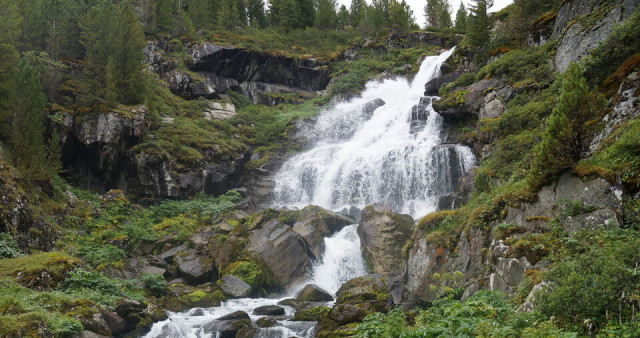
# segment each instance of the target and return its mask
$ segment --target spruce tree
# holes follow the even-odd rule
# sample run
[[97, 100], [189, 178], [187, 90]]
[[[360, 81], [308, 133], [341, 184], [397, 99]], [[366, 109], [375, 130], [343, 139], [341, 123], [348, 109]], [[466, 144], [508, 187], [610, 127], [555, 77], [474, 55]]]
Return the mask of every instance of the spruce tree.
[[451, 19], [450, 9], [450, 5], [448, 0], [427, 0], [426, 4], [424, 8], [425, 14], [426, 19], [427, 17], [427, 26], [441, 28], [450, 28], [452, 24]]
[[17, 47], [22, 30], [22, 22], [23, 20], [19, 13], [19, 9], [16, 3], [10, 0], [0, 0], [0, 33], [0, 44], [9, 44]]
[[[132, 104], [140, 102], [144, 94], [143, 61], [142, 48], [146, 45], [140, 22], [136, 17], [131, 3], [123, 2], [117, 6], [107, 0], [103, 0], [96, 6], [90, 9], [81, 21], [82, 32], [81, 37], [86, 50], [86, 68], [92, 83], [95, 94], [101, 98], [106, 99], [108, 93], [111, 98], [113, 94], [108, 92], [108, 81], [116, 83], [117, 93], [117, 102]], [[114, 64], [107, 72], [107, 66], [111, 57]]]
[[412, 13], [407, 5], [404, 0], [400, 2], [396, 0], [391, 0], [389, 4], [389, 27], [393, 33], [403, 33], [409, 30], [411, 18]]
[[457, 29], [466, 30], [467, 24], [467, 12], [463, 2], [461, 2], [461, 4], [456, 14], [455, 23], [455, 28]]
[[[20, 60], [10, 101], [10, 107], [11, 113], [9, 121], [11, 128], [11, 133], [9, 141], [13, 157], [14, 164], [25, 177], [34, 181], [47, 182], [60, 171], [59, 158], [55, 157], [60, 153], [56, 149], [56, 144], [52, 142], [47, 146], [44, 140], [45, 129], [44, 122], [44, 110], [46, 106], [46, 99], [39, 86], [37, 73], [33, 70], [25, 60]], [[49, 151], [54, 153], [49, 155]]]
[[360, 23], [365, 21], [365, 17], [367, 6], [366, 2], [363, 0], [352, 0], [350, 8], [350, 25], [353, 27], [359, 27]]
[[318, 0], [318, 9], [316, 17], [316, 27], [322, 29], [327, 29], [334, 28], [336, 24], [337, 19], [336, 8], [336, 4], [335, 0]]
[[341, 5], [339, 10], [337, 14], [337, 20], [338, 26], [339, 28], [343, 28], [349, 25], [350, 17], [349, 11], [345, 5]]
[[314, 0], [297, 0], [297, 4], [300, 15], [299, 16], [300, 20], [297, 26], [299, 28], [313, 27], [315, 22], [316, 12], [314, 6]]
[[248, 24], [252, 27], [265, 28], [267, 24], [266, 20], [264, 4], [263, 0], [247, 0], [247, 6]]
[[487, 11], [493, 4], [493, 0], [473, 0], [474, 4], [470, 8], [470, 14], [467, 21], [467, 35], [472, 46], [478, 48], [484, 47], [489, 41], [489, 20]]
[[592, 135], [594, 123], [605, 106], [605, 102], [597, 92], [589, 90], [581, 66], [573, 61], [563, 75], [561, 93], [548, 119], [547, 126], [541, 141], [534, 150], [534, 155], [530, 175], [533, 182], [538, 182], [547, 176], [559, 173], [576, 163], [587, 149]]

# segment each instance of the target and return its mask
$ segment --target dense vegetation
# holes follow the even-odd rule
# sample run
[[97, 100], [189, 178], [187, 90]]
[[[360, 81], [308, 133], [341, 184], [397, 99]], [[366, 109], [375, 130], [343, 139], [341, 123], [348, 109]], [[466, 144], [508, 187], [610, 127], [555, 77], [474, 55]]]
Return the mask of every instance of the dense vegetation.
[[[405, 0], [353, 0], [350, 6], [337, 7], [335, 0], [149, 0], [133, 1], [85, 0], [0, 0], [0, 145], [0, 182], [10, 198], [18, 196], [58, 239], [52, 252], [42, 252], [16, 242], [17, 234], [0, 227], [0, 336], [48, 335], [66, 337], [84, 330], [83, 322], [103, 308], [112, 310], [123, 298], [158, 304], [156, 321], [164, 308], [178, 310], [191, 306], [215, 304], [225, 298], [218, 290], [207, 293], [191, 288], [176, 298], [161, 275], [145, 274], [133, 279], [106, 276], [122, 267], [129, 256], [120, 243], [136, 249], [168, 239], [181, 244], [198, 231], [226, 221], [231, 231], [217, 237], [222, 247], [235, 235], [243, 236], [255, 218], [233, 215], [235, 205], [243, 199], [235, 190], [217, 197], [201, 193], [181, 201], [132, 201], [116, 190], [103, 196], [73, 187], [72, 177], [66, 183], [60, 157], [60, 136], [53, 126], [61, 121], [64, 112], [79, 115], [110, 111], [127, 117], [134, 106], [145, 105], [149, 131], [131, 150], [174, 159], [180, 168], [202, 164], [208, 150], [225, 157], [251, 149], [262, 156], [246, 165], [248, 170], [257, 168], [283, 149], [296, 152], [296, 144], [285, 144], [292, 120], [314, 116], [335, 95], [349, 96], [363, 89], [365, 82], [380, 73], [408, 74], [417, 70], [413, 63], [422, 55], [436, 52], [436, 47], [387, 48], [386, 39], [402, 40], [406, 33], [419, 29]], [[492, 1], [474, 0], [467, 11], [463, 5], [453, 20], [449, 0], [426, 0], [427, 30], [444, 39], [466, 33], [456, 55], [478, 66], [441, 88], [442, 101], [462, 105], [469, 86], [485, 79], [502, 78], [516, 90], [501, 117], [471, 122], [459, 128], [460, 141], [488, 137], [492, 148], [478, 163], [471, 200], [459, 209], [428, 215], [417, 224], [430, 241], [451, 247], [464, 230], [472, 227], [489, 231], [490, 223], [503, 217], [507, 207], [533, 201], [539, 188], [554, 181], [568, 169], [584, 177], [600, 177], [623, 186], [627, 195], [637, 194], [640, 180], [640, 124], [637, 118], [620, 124], [595, 152], [589, 148], [622, 80], [640, 65], [639, 13], [638, 9], [580, 63], [571, 64], [563, 74], [555, 73], [551, 61], [558, 41], [531, 48], [526, 44], [531, 28], [554, 19], [561, 1], [517, 0], [499, 13], [488, 14]], [[558, 217], [545, 220], [549, 225], [548, 231], [528, 232], [510, 223], [491, 230], [503, 234], [527, 232], [507, 242], [512, 250], [534, 262], [545, 261], [548, 270], [530, 272], [513, 300], [497, 292], [480, 291], [465, 300], [460, 300], [461, 290], [441, 286], [441, 296], [428, 307], [405, 312], [399, 309], [371, 315], [354, 328], [355, 335], [365, 337], [505, 336], [541, 337], [569, 337], [597, 332], [604, 336], [640, 336], [636, 313], [640, 298], [639, 244], [640, 203], [636, 197], [626, 199], [619, 227], [570, 234], [562, 227], [567, 218], [587, 212], [591, 206], [567, 202], [557, 206]], [[211, 121], [200, 117], [210, 102], [204, 99], [187, 100], [172, 93], [164, 80], [144, 69], [142, 51], [147, 39], [166, 39], [174, 48], [170, 55], [186, 73], [184, 45], [205, 41], [295, 58], [315, 58], [326, 61], [333, 80], [326, 95], [312, 98], [292, 95], [281, 97], [285, 103], [270, 107], [255, 104], [237, 92], [227, 92], [239, 113], [227, 121]], [[266, 270], [245, 252], [233, 252], [234, 260], [218, 268], [247, 282], [255, 294], [264, 294], [274, 283]], [[552, 286], [535, 298], [533, 312], [516, 311], [533, 287], [542, 280]], [[43, 238], [50, 236], [35, 225], [23, 230]], [[343, 58], [344, 50], [359, 49], [357, 58]], [[41, 285], [44, 270], [52, 279]], [[170, 124], [160, 123], [163, 118], [175, 120]]]

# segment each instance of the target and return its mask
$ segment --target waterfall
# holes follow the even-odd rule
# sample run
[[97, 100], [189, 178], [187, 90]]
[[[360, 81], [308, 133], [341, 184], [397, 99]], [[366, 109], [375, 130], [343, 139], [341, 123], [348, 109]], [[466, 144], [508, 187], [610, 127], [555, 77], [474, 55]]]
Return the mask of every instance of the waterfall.
[[[442, 119], [432, 108], [433, 97], [423, 97], [424, 83], [438, 75], [440, 66], [454, 51], [450, 50], [438, 56], [427, 57], [411, 83], [403, 78], [390, 79], [379, 82], [370, 82], [361, 96], [348, 102], [340, 103], [320, 114], [314, 126], [306, 132], [315, 144], [311, 150], [297, 155], [288, 160], [276, 176], [275, 200], [278, 205], [302, 207], [313, 203], [335, 211], [352, 206], [362, 207], [377, 202], [384, 203], [396, 211], [419, 216], [435, 210], [439, 198], [452, 192], [459, 178], [474, 165], [474, 158], [469, 148], [458, 145], [443, 144], [441, 139]], [[365, 264], [361, 254], [360, 241], [356, 231], [357, 224], [353, 224], [324, 239], [325, 253], [320, 261], [316, 263], [306, 283], [312, 283], [333, 294], [348, 280], [366, 274]], [[199, 338], [220, 336], [207, 327], [218, 318], [239, 310], [247, 312], [254, 323], [260, 316], [252, 315], [252, 310], [259, 306], [276, 304], [283, 299], [230, 299], [218, 307], [168, 313], [168, 319], [154, 324], [146, 337], [170, 337]], [[314, 337], [315, 322], [294, 322], [286, 319], [293, 315], [294, 309], [284, 305], [287, 314], [278, 320], [278, 327], [261, 328], [253, 337]], [[294, 292], [284, 298], [296, 296]]]
[[397, 212], [406, 213], [418, 217], [436, 210], [439, 198], [454, 191], [458, 178], [474, 165], [475, 159], [469, 148], [459, 145], [442, 145], [442, 118], [433, 109], [431, 104], [435, 97], [423, 97], [424, 83], [439, 75], [440, 66], [453, 53], [453, 49], [439, 55], [426, 57], [412, 82], [404, 78], [398, 78], [370, 82], [360, 97], [338, 104], [320, 114], [315, 124], [303, 133], [311, 137], [313, 144], [312, 148], [289, 159], [275, 176], [274, 204], [280, 206], [301, 207], [312, 204], [335, 210], [340, 210], [354, 206], [361, 208], [374, 203], [385, 204]]
[[321, 261], [315, 265], [308, 283], [312, 283], [329, 292], [335, 294], [342, 284], [352, 279], [366, 274], [366, 269], [360, 246], [360, 240], [357, 231], [357, 223], [344, 228], [340, 231], [331, 237], [324, 239], [325, 249], [325, 253]]

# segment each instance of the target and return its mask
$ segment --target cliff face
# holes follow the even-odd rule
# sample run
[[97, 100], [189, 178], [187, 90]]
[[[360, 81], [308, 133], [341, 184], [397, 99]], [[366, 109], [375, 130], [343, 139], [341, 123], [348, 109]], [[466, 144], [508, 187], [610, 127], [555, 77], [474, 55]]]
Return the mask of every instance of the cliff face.
[[571, 1], [563, 1], [554, 20], [548, 20], [541, 27], [537, 27], [537, 37], [530, 37], [530, 41], [536, 44], [555, 39], [559, 42], [554, 60], [555, 66], [560, 72], [564, 72], [571, 61], [579, 61], [609, 35], [613, 27], [631, 15], [639, 3], [633, 0], [615, 0], [609, 1], [587, 0], [575, 0]]
[[283, 102], [274, 97], [274, 94], [294, 94], [311, 97], [318, 91], [324, 90], [329, 82], [328, 62], [318, 61], [312, 58], [302, 59], [249, 50], [230, 46], [219, 45], [207, 42], [196, 43], [182, 47], [188, 58], [185, 62], [188, 72], [177, 70], [178, 62], [167, 55], [176, 46], [170, 46], [166, 40], [150, 41], [144, 51], [146, 60], [151, 70], [165, 77], [169, 83], [172, 92], [187, 99], [202, 97], [209, 98], [226, 98], [225, 91], [232, 90], [241, 93], [251, 99], [254, 104], [263, 104], [271, 106]]

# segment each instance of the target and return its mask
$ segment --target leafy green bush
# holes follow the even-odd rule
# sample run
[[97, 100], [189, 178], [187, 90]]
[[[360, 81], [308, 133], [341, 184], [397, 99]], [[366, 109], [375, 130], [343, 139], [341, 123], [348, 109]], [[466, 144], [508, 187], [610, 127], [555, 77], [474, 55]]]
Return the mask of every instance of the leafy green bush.
[[399, 307], [391, 310], [388, 314], [376, 313], [368, 316], [359, 324], [355, 328], [356, 337], [370, 338], [385, 337], [400, 337], [406, 329], [407, 323], [405, 318], [405, 314]]
[[479, 172], [478, 172], [474, 179], [474, 188], [475, 188], [477, 192], [481, 193], [488, 192], [491, 190], [493, 183], [491, 178], [489, 174], [485, 171], [481, 171]]
[[640, 237], [636, 231], [618, 229], [606, 231], [586, 231], [576, 234], [574, 239], [566, 240], [563, 247], [552, 256], [552, 264], [544, 279], [550, 282], [549, 287], [536, 296], [535, 306], [547, 316], [554, 316], [570, 325], [580, 325], [584, 319], [592, 320], [599, 327], [604, 327], [609, 319], [615, 318], [624, 323], [629, 323], [633, 317], [632, 311], [628, 306], [632, 299], [640, 296], [640, 270], [637, 265], [640, 260], [640, 253], [637, 249], [640, 244]]
[[146, 289], [150, 291], [150, 293], [154, 295], [159, 296], [163, 294], [167, 291], [167, 282], [163, 276], [159, 274], [150, 274], [146, 273], [141, 275], [140, 280]]
[[24, 255], [20, 250], [17, 243], [13, 237], [10, 233], [0, 233], [0, 258], [14, 258], [19, 257]]
[[81, 295], [83, 297], [91, 300], [108, 307], [112, 307], [117, 300], [123, 298], [128, 298], [140, 301], [144, 301], [143, 285], [137, 280], [126, 280], [109, 278], [99, 273], [90, 272], [78, 268], [70, 272], [64, 283], [62, 290], [68, 293]]
[[387, 315], [378, 313], [367, 316], [355, 329], [356, 337], [401, 337], [405, 338], [434, 337], [577, 337], [575, 333], [563, 331], [550, 322], [540, 323], [542, 318], [534, 313], [522, 313], [516, 314], [513, 305], [506, 299], [505, 295], [499, 292], [482, 290], [477, 292], [465, 301], [455, 300], [450, 297], [435, 300], [429, 309], [415, 311], [415, 325], [407, 326], [406, 315], [398, 308], [391, 310]]
[[94, 245], [88, 245], [80, 249], [78, 253], [84, 254], [84, 257], [89, 265], [96, 267], [100, 265], [112, 265], [117, 262], [121, 261], [128, 256], [125, 251], [121, 249], [110, 244], [100, 246]]
[[239, 192], [231, 190], [218, 197], [211, 196], [201, 191], [194, 199], [186, 201], [164, 201], [159, 205], [150, 208], [151, 212], [151, 216], [154, 222], [159, 222], [166, 218], [171, 218], [183, 214], [192, 214], [204, 216], [209, 216], [221, 213], [231, 209], [236, 203], [240, 202], [242, 198]]

